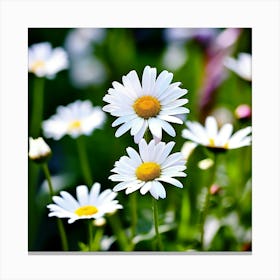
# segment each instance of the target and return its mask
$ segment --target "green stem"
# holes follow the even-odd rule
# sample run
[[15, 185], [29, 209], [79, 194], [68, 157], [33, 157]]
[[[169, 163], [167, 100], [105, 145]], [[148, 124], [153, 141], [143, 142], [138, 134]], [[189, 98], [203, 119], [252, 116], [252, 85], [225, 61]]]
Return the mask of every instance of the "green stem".
[[93, 237], [93, 226], [92, 221], [90, 218], [88, 221], [88, 245], [89, 251], [92, 251]]
[[[64, 251], [68, 251], [68, 245], [67, 238], [63, 224], [61, 220], [59, 219], [57, 219], [57, 224], [60, 235], [62, 246], [62, 247]], [[54, 194], [53, 186], [52, 185], [50, 173], [48, 167], [46, 163], [45, 162], [42, 166], [46, 178], [48, 183], [50, 196], [50, 197], [52, 201], [52, 197]]]
[[30, 135], [34, 137], [38, 137], [40, 133], [42, 119], [43, 117], [43, 111], [44, 91], [44, 87], [45, 79], [43, 78], [35, 78], [34, 81], [33, 100], [32, 109], [31, 126], [30, 131]]
[[152, 198], [153, 202], [154, 221], [155, 231], [156, 235], [157, 249], [158, 247], [159, 251], [163, 251], [163, 249], [160, 236], [159, 230], [158, 213], [158, 209], [157, 200], [154, 198]]
[[201, 238], [200, 242], [201, 246], [201, 250], [204, 250], [204, 230], [206, 218], [209, 210], [211, 193], [210, 194], [210, 189], [213, 183], [214, 183], [216, 171], [217, 163], [217, 155], [218, 154], [214, 153], [214, 162], [212, 168], [212, 172], [210, 178], [205, 201], [204, 206], [202, 210], [201, 221]]
[[88, 159], [85, 146], [84, 140], [82, 136], [80, 136], [80, 137], [76, 139], [79, 157], [83, 175], [85, 181], [88, 186], [91, 186], [93, 181], [90, 168], [89, 166]]
[[134, 247], [133, 240], [136, 234], [137, 218], [137, 205], [136, 192], [135, 192], [130, 195], [130, 199], [131, 217], [131, 244], [132, 248]]
[[118, 215], [111, 215], [113, 216], [108, 216], [108, 219], [115, 235], [116, 235], [117, 240], [120, 247], [122, 251], [130, 251], [130, 247], [127, 241], [127, 237], [126, 237], [125, 233], [122, 228], [121, 225]]
[[100, 226], [96, 227], [96, 229], [93, 242], [91, 246], [93, 252], [94, 251], [98, 251], [100, 248], [100, 243], [103, 235], [104, 229], [104, 227], [103, 226]]

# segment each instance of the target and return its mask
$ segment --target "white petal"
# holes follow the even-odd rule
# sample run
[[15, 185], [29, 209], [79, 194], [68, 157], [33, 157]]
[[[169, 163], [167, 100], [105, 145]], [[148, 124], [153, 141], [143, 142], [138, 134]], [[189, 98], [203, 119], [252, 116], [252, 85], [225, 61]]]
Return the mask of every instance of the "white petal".
[[143, 196], [144, 195], [149, 191], [152, 186], [151, 182], [149, 181], [147, 182], [145, 182], [145, 183], [141, 189], [140, 188], [140, 192]]
[[162, 138], [162, 132], [161, 123], [157, 121], [159, 120], [156, 118], [150, 118], [148, 121], [150, 132], [151, 130], [152, 135], [153, 135], [159, 139], [161, 140]]
[[130, 121], [138, 117], [137, 116], [136, 114], [130, 114], [132, 115], [127, 115], [120, 117], [119, 117], [112, 123], [112, 127], [115, 127], [123, 123], [129, 122]]
[[161, 114], [156, 117], [163, 120], [164, 120], [168, 122], [176, 123], [179, 124], [183, 124], [183, 121], [177, 117], [173, 116], [166, 115], [162, 115], [162, 111]]
[[205, 127], [207, 132], [208, 137], [211, 138], [216, 139], [218, 128], [217, 122], [215, 118], [211, 116], [208, 116], [206, 119], [205, 123]]
[[216, 144], [217, 146], [221, 146], [225, 145], [228, 141], [232, 133], [233, 129], [233, 125], [231, 124], [226, 124], [224, 125], [223, 125], [218, 134], [216, 140]]
[[158, 163], [161, 164], [165, 161], [168, 156], [173, 148], [175, 144], [176, 143], [172, 141], [172, 142], [167, 143], [163, 151], [159, 157], [158, 159]]
[[158, 118], [157, 119], [158, 124], [162, 127], [162, 129], [170, 135], [170, 136], [175, 137], [176, 135], [176, 133], [173, 127], [167, 122]]
[[132, 125], [132, 122], [130, 121], [128, 122], [127, 122], [123, 124], [119, 127], [115, 133], [116, 138], [117, 137], [120, 137], [122, 135], [130, 129]]
[[149, 121], [145, 120], [142, 127], [134, 137], [134, 141], [135, 143], [139, 143], [141, 139], [143, 139], [145, 133], [148, 126], [148, 122]]
[[183, 184], [179, 181], [176, 179], [169, 177], [165, 176], [161, 176], [161, 177], [156, 179], [157, 181], [161, 181], [169, 183], [177, 187], [182, 188], [183, 188]]
[[129, 147], [126, 150], [130, 158], [139, 165], [143, 162], [142, 161], [139, 155], [133, 148]]
[[156, 68], [152, 68], [148, 66], [146, 66], [143, 73], [142, 80], [142, 84], [143, 94], [146, 95], [146, 94], [149, 95], [152, 93], [155, 83], [156, 75]]
[[100, 183], [94, 183], [90, 191], [89, 196], [89, 202], [90, 204], [94, 204], [94, 203], [97, 199], [100, 192], [101, 187]]
[[83, 185], [81, 185], [76, 188], [76, 193], [78, 201], [80, 205], [81, 206], [90, 204], [89, 203], [88, 190], [87, 186]]
[[131, 135], [133, 136], [139, 132], [143, 126], [145, 121], [144, 119], [140, 118], [136, 118], [133, 122], [133, 124], [131, 130]]

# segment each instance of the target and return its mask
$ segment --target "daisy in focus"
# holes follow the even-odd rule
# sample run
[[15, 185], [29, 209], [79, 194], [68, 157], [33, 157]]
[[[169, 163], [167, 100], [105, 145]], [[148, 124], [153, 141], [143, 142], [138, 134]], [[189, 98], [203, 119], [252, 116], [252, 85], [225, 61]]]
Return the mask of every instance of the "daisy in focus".
[[156, 199], [161, 198], [166, 198], [166, 192], [162, 182], [168, 183], [180, 188], [184, 188], [181, 182], [173, 177], [186, 177], [186, 173], [183, 172], [186, 168], [185, 164], [186, 162], [181, 152], [170, 154], [171, 151], [175, 144], [175, 142], [166, 143], [162, 142], [156, 143], [154, 139], [148, 144], [143, 138], [139, 144], [139, 153], [129, 146], [126, 150], [129, 156], [122, 156], [115, 164], [115, 168], [110, 171], [117, 173], [110, 176], [109, 179], [116, 182], [120, 182], [114, 187], [113, 191], [120, 191], [126, 189], [126, 195], [140, 189], [140, 193], [143, 195], [149, 191], [152, 196]]
[[32, 73], [39, 77], [45, 77], [51, 79], [53, 79], [58, 72], [68, 68], [69, 63], [67, 54], [63, 48], [59, 47], [52, 49], [51, 43], [46, 42], [35, 44], [29, 47], [28, 54], [28, 70]]
[[46, 207], [50, 210], [48, 217], [69, 218], [68, 222], [69, 224], [81, 219], [93, 219], [97, 220], [102, 218], [105, 214], [114, 212], [118, 209], [122, 209], [124, 207], [118, 203], [118, 200], [114, 200], [118, 194], [108, 189], [107, 189], [100, 193], [101, 184], [97, 183], [94, 183], [89, 193], [88, 187], [83, 185], [77, 186], [76, 190], [77, 200], [70, 194], [65, 191], [61, 191], [60, 194], [62, 196], [53, 196], [53, 200], [54, 204], [50, 204]]
[[188, 113], [189, 109], [182, 106], [188, 103], [188, 99], [180, 98], [186, 94], [188, 90], [179, 88], [181, 82], [171, 83], [173, 74], [165, 70], [160, 73], [158, 77], [156, 68], [152, 68], [147, 65], [144, 70], [141, 83], [135, 70], [131, 71], [125, 76], [122, 77], [123, 84], [117, 82], [113, 82], [113, 88], [108, 89], [108, 93], [104, 96], [103, 100], [109, 104], [103, 107], [104, 111], [118, 118], [112, 124], [113, 127], [120, 125], [115, 134], [117, 138], [129, 130], [134, 139], [135, 144], [140, 142], [148, 128], [156, 141], [162, 140], [162, 129], [173, 137], [177, 134], [170, 123], [182, 124], [184, 122], [177, 116]]
[[233, 125], [229, 123], [224, 124], [218, 132], [218, 125], [216, 119], [212, 116], [207, 116], [205, 123], [205, 128], [200, 123], [196, 122], [187, 121], [186, 123], [187, 129], [183, 129], [182, 133], [182, 137], [190, 140], [196, 143], [217, 151], [224, 151], [230, 149], [234, 149], [242, 147], [251, 145], [251, 136], [252, 128], [249, 126], [245, 128], [239, 130], [232, 135], [233, 129]]
[[43, 162], [48, 159], [51, 154], [51, 150], [49, 146], [47, 144], [42, 137], [41, 137], [34, 139], [31, 137], [29, 137], [29, 152], [28, 154], [30, 159], [34, 161], [39, 163]]
[[98, 107], [93, 107], [89, 100], [83, 101], [78, 100], [66, 106], [59, 106], [57, 109], [56, 114], [49, 119], [42, 122], [43, 130], [45, 136], [57, 140], [61, 138], [65, 135], [69, 135], [73, 138], [77, 138], [81, 135], [90, 135], [94, 129], [99, 128], [104, 124], [105, 118], [105, 113]]

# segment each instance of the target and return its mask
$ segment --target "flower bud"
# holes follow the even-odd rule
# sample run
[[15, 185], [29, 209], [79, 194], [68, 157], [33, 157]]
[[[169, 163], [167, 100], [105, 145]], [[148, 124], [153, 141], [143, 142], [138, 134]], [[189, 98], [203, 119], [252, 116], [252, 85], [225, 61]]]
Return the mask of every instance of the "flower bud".
[[210, 187], [210, 193], [211, 195], [215, 195], [219, 193], [220, 189], [220, 187], [218, 185], [214, 184]]
[[251, 110], [250, 106], [249, 106], [246, 104], [242, 104], [238, 106], [235, 110], [235, 116], [240, 120], [247, 120], [251, 118]]
[[29, 152], [28, 154], [30, 159], [38, 163], [42, 163], [46, 161], [50, 157], [51, 153], [51, 149], [50, 148], [46, 143], [42, 137], [36, 138], [38, 139], [34, 139], [31, 137], [29, 137]]

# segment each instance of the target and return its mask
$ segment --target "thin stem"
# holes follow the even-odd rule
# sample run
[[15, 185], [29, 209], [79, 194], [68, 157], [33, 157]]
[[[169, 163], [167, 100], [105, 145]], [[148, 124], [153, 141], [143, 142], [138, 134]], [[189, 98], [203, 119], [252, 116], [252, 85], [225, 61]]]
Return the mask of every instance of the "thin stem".
[[[59, 230], [62, 246], [62, 247], [64, 251], [68, 251], [68, 245], [67, 238], [63, 224], [61, 220], [59, 219], [57, 219], [57, 225]], [[47, 180], [49, 188], [50, 198], [52, 201], [52, 197], [54, 194], [53, 186], [52, 185], [50, 173], [48, 167], [46, 163], [42, 164], [42, 166], [45, 176]]]
[[34, 81], [33, 99], [32, 110], [31, 125], [30, 134], [34, 137], [38, 137], [40, 133], [40, 129], [43, 116], [43, 111], [44, 91], [44, 87], [45, 79], [43, 78], [35, 78]]
[[214, 153], [214, 162], [212, 168], [212, 172], [210, 178], [205, 201], [204, 206], [202, 211], [201, 220], [201, 250], [204, 250], [204, 230], [206, 218], [209, 210], [211, 193], [210, 194], [210, 189], [213, 183], [214, 183], [216, 171], [217, 161], [217, 155], [218, 154]]
[[76, 140], [77, 144], [78, 152], [83, 175], [86, 183], [90, 187], [93, 181], [87, 155], [84, 141], [82, 140], [84, 140], [82, 136], [81, 136]]
[[92, 251], [98, 251], [100, 248], [100, 243], [103, 235], [104, 229], [103, 225], [102, 227], [98, 226], [97, 228], [96, 226], [95, 236], [94, 234], [93, 244], [92, 242], [91, 247]]
[[158, 209], [157, 200], [154, 198], [152, 198], [153, 202], [154, 221], [155, 230], [156, 236], [157, 248], [161, 251], [163, 251], [163, 249], [160, 236], [159, 230], [158, 213]]
[[92, 221], [90, 218], [88, 221], [88, 245], [89, 251], [92, 251], [93, 237], [93, 226]]
[[131, 217], [131, 244], [132, 248], [134, 247], [133, 240], [136, 234], [137, 218], [137, 205], [136, 192], [135, 192], [130, 195], [130, 199]]
[[122, 251], [130, 251], [130, 247], [128, 243], [126, 235], [121, 226], [121, 224], [118, 215], [111, 215], [113, 216], [108, 216], [108, 219], [115, 235], [116, 235], [117, 240], [120, 247]]

